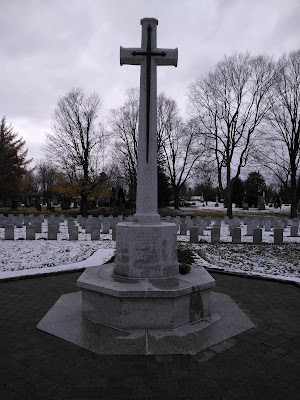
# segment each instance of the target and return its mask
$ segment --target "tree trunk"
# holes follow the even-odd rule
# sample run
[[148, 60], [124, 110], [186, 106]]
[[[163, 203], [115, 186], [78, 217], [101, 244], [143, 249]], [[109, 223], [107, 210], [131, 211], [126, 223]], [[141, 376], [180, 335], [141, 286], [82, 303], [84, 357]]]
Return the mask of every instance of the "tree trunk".
[[292, 173], [291, 180], [291, 203], [290, 218], [296, 218], [297, 216], [297, 185], [296, 178], [295, 174]]
[[81, 194], [81, 201], [80, 208], [80, 212], [83, 217], [87, 218], [88, 214], [87, 212], [88, 210], [88, 200], [86, 195], [85, 194]]
[[290, 185], [291, 190], [290, 195], [291, 193], [291, 204], [290, 217], [293, 218], [297, 217], [297, 181], [296, 174], [297, 170], [296, 159], [296, 155], [297, 153], [295, 149], [294, 151], [292, 151], [290, 155], [291, 171], [291, 187]]
[[173, 185], [173, 189], [174, 203], [174, 208], [177, 210], [179, 210], [179, 191], [176, 185]]
[[226, 193], [227, 211], [227, 216], [232, 219], [232, 186], [231, 177], [230, 164], [227, 164], [227, 184]]

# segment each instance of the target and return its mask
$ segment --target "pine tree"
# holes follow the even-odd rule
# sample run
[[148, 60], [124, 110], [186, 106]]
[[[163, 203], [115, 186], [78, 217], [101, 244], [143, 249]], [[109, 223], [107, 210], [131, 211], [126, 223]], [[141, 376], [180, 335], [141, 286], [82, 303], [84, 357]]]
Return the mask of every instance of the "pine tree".
[[27, 152], [24, 148], [25, 142], [22, 138], [18, 138], [18, 134], [14, 132], [12, 126], [7, 125], [5, 117], [3, 117], [0, 126], [0, 200], [5, 201], [9, 199], [12, 200], [16, 200], [19, 195], [21, 187], [22, 179], [26, 172], [26, 165], [32, 161], [30, 160], [26, 160]]

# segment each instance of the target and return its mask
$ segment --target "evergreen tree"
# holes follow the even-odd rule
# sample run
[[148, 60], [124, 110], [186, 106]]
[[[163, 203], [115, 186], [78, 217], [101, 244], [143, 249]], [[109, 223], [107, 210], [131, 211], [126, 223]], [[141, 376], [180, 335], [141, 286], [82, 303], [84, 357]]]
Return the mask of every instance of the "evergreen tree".
[[14, 200], [18, 199], [21, 188], [22, 179], [26, 173], [26, 167], [32, 160], [26, 160], [27, 152], [24, 148], [25, 142], [22, 138], [18, 138], [18, 134], [14, 132], [12, 126], [7, 125], [5, 117], [3, 117], [0, 126], [0, 200], [5, 201], [9, 199]]
[[251, 207], [252, 206], [257, 207], [257, 204], [258, 196], [263, 194], [262, 193], [266, 190], [266, 185], [265, 180], [262, 175], [258, 172], [253, 172], [249, 173], [247, 178], [245, 182], [245, 189], [249, 206]]
[[244, 183], [241, 179], [240, 177], [236, 177], [232, 179], [232, 200], [236, 205], [238, 207], [242, 208], [243, 199], [244, 195]]

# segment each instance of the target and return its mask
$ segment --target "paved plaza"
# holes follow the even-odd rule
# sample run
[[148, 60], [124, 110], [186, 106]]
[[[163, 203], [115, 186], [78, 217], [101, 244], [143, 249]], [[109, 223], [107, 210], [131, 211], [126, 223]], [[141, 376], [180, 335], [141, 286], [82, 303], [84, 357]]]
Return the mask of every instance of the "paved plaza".
[[299, 381], [300, 371], [300, 290], [296, 285], [265, 280], [216, 273], [212, 274], [217, 284], [215, 291], [229, 295], [257, 326], [250, 330], [194, 356], [106, 356], [98, 355], [36, 329], [37, 324], [63, 293], [77, 292], [76, 282], [81, 272], [75, 272], [42, 277], [2, 282], [0, 293], [1, 320], [0, 325], [0, 399], [110, 399], [114, 400], [125, 399], [256, 399], [298, 399], [300, 387]]

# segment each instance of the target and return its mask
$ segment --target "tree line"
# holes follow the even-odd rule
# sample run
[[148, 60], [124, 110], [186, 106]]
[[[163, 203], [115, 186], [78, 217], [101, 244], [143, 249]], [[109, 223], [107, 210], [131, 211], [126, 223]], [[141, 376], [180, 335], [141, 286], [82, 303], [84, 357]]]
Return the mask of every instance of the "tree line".
[[[263, 170], [273, 177], [291, 204], [291, 217], [296, 217], [300, 191], [300, 171], [299, 167], [300, 153], [300, 49], [281, 56], [277, 61], [266, 55], [253, 56], [246, 52], [223, 57], [207, 74], [197, 77], [188, 88], [187, 94], [188, 118], [183, 118], [175, 101], [162, 92], [158, 96], [157, 124], [159, 205], [165, 205], [172, 196], [174, 208], [179, 208], [181, 192], [189, 185], [199, 186], [199, 182], [207, 188], [205, 195], [215, 185], [227, 208], [227, 216], [232, 217], [232, 205], [235, 201], [236, 185], [245, 168], [256, 171]], [[1, 123], [0, 142], [0, 201], [19, 198], [34, 182], [49, 202], [54, 190], [64, 199], [79, 198], [82, 213], [86, 216], [89, 199], [112, 198], [118, 205], [126, 200], [133, 204], [135, 199], [138, 140], [139, 108], [139, 93], [137, 89], [128, 89], [123, 106], [111, 110], [105, 125], [99, 121], [101, 102], [99, 94], [86, 95], [82, 89], [74, 89], [60, 98], [54, 113], [52, 126], [47, 135], [44, 149], [45, 159], [38, 162], [35, 171], [30, 171], [23, 140], [18, 138], [4, 118]]]

